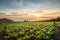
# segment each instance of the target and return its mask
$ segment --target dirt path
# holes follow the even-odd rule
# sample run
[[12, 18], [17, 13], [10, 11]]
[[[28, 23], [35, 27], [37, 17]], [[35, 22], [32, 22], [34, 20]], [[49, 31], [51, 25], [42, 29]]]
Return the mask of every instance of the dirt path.
[[54, 29], [56, 29], [56, 32], [54, 36], [54, 40], [60, 40], [60, 27], [58, 26]]

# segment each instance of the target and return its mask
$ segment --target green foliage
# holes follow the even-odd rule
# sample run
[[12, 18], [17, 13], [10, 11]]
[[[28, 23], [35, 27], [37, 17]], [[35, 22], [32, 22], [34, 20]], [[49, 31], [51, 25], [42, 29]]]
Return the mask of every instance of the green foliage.
[[0, 39], [3, 40], [49, 40], [53, 39], [54, 36], [51, 35], [53, 35], [55, 30], [54, 29], [53, 22], [16, 22], [14, 23], [6, 23], [0, 24], [0, 36], [1, 38]]

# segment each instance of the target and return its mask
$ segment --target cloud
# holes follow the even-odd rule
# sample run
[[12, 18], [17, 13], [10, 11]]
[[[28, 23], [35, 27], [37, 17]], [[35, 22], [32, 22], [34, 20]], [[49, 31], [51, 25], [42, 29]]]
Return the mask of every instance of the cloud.
[[0, 17], [2, 15], [7, 15], [4, 13], [0, 13]]
[[23, 1], [25, 0], [14, 0], [18, 6], [23, 6]]
[[[3, 9], [2, 12], [5, 12], [7, 15], [12, 15], [13, 14], [13, 15], [16, 15], [16, 13], [18, 14], [21, 14], [22, 13], [22, 14], [33, 14], [34, 13], [34, 15], [36, 15], [36, 13], [38, 13], [39, 16], [39, 13], [41, 13], [41, 12], [39, 12], [39, 13], [35, 11], [41, 10], [40, 11], [44, 11], [44, 12], [55, 12], [55, 11], [59, 11], [60, 10], [59, 8], [60, 8], [59, 3], [57, 3], [57, 0], [46, 0], [44, 1], [44, 0], [13, 0], [13, 1], [12, 0], [10, 2], [6, 1], [6, 4], [4, 3], [3, 4], [5, 4], [4, 7], [1, 8]], [[13, 11], [15, 14], [13, 14]], [[3, 11], [3, 10], [5, 10]], [[7, 2], [8, 2], [8, 3]], [[8, 5], [7, 5], [8, 4]], [[0, 9], [1, 10], [1, 9]], [[58, 9], [59, 9], [59, 10]], [[15, 13], [16, 12], [16, 13]]]
[[60, 17], [60, 12], [57, 12], [53, 13], [44, 14], [41, 16], [40, 17], [44, 18], [48, 18], [46, 17], [51, 18], [55, 18]]

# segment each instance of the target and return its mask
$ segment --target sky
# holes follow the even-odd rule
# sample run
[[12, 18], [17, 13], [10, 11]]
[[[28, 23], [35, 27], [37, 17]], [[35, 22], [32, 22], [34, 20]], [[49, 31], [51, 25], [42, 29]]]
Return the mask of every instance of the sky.
[[[0, 0], [0, 15], [1, 15], [0, 18], [3, 16], [5, 17], [9, 17], [9, 18], [18, 18], [18, 17], [21, 17], [24, 18], [24, 17], [27, 17], [30, 18], [31, 16], [32, 18], [38, 18], [38, 17], [46, 17], [46, 16], [48, 17], [50, 17], [50, 13], [53, 17], [56, 17], [60, 15], [60, 0]], [[57, 14], [57, 16], [55, 14]], [[18, 16], [16, 16], [17, 14]], [[47, 16], [48, 14], [49, 16]], [[55, 13], [55, 14], [52, 13]], [[45, 15], [46, 14], [46, 15]], [[52, 14], [53, 14], [53, 15]], [[5, 15], [5, 16], [4, 16]], [[6, 15], [7, 15], [7, 16]]]

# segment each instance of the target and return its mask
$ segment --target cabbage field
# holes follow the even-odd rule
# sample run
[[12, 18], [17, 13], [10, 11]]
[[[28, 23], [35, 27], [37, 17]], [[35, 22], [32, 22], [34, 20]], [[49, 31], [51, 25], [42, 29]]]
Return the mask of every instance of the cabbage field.
[[[9, 23], [0, 23], [0, 40], [54, 40], [55, 29], [54, 22], [13, 22]], [[59, 27], [60, 23], [60, 22], [56, 22]]]

